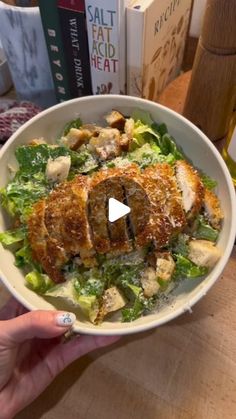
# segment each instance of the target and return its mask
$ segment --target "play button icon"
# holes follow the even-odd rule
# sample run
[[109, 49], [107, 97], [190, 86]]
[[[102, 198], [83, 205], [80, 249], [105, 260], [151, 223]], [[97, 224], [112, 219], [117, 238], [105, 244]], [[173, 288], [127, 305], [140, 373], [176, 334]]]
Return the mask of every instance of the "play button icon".
[[131, 209], [128, 206], [113, 198], [109, 198], [108, 203], [108, 216], [109, 222], [114, 222], [119, 219], [125, 216], [130, 213]]

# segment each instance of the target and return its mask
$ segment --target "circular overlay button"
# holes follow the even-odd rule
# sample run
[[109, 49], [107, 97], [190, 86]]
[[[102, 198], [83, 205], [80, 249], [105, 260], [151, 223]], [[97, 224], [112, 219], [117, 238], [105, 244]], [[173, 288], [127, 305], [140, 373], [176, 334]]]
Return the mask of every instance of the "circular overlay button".
[[[145, 230], [149, 222], [150, 214], [150, 203], [147, 195], [142, 186], [141, 181], [136, 181], [125, 176], [112, 176], [96, 184], [90, 192], [88, 200], [88, 218], [93, 237], [94, 245], [98, 252], [105, 253], [114, 250], [125, 252], [131, 251], [133, 247], [132, 243], [139, 243], [140, 246], [143, 240], [145, 241]], [[143, 238], [140, 243], [141, 236]]]

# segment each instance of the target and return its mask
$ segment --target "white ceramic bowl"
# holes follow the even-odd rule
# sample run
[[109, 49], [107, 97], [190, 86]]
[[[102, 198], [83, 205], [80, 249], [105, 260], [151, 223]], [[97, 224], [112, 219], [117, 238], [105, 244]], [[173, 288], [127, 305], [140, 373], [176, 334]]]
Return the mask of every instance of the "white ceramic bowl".
[[[49, 141], [53, 142], [66, 122], [80, 116], [84, 122], [103, 122], [103, 116], [112, 109], [117, 109], [127, 115], [135, 108], [140, 108], [149, 111], [154, 121], [166, 123], [170, 133], [174, 136], [177, 142], [198, 168], [203, 170], [218, 182], [217, 193], [221, 202], [225, 217], [224, 223], [218, 245], [222, 251], [222, 257], [214, 268], [204, 280], [185, 280], [173, 291], [173, 298], [157, 312], [143, 317], [131, 323], [126, 323], [105, 321], [101, 326], [95, 326], [87, 321], [77, 321], [75, 328], [76, 332], [98, 335], [128, 334], [153, 328], [171, 320], [188, 310], [202, 297], [203, 297], [219, 277], [229, 258], [236, 235], [236, 210], [235, 193], [229, 173], [223, 160], [215, 147], [200, 130], [187, 120], [178, 114], [164, 107], [149, 101], [125, 96], [106, 95], [102, 96], [95, 96], [76, 99], [57, 105], [41, 113], [22, 126], [10, 139], [0, 152], [0, 188], [8, 182], [8, 164], [15, 164], [14, 151], [17, 146], [27, 143], [31, 139], [37, 137], [44, 137]], [[20, 270], [14, 266], [14, 257], [10, 251], [5, 249], [0, 244], [0, 275], [4, 283], [17, 300], [30, 310], [41, 309], [55, 309], [53, 305], [27, 288], [25, 285], [23, 276]], [[0, 231], [4, 231], [8, 226], [8, 221], [5, 213], [0, 211]]]

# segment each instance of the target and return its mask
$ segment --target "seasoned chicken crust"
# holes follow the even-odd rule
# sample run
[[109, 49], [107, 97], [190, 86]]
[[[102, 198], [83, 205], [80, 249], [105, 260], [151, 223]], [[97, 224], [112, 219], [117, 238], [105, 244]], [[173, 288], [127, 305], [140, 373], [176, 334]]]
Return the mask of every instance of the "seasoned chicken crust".
[[[185, 227], [190, 213], [197, 213], [203, 204], [203, 187], [197, 174], [191, 166], [182, 161], [178, 161], [175, 168], [165, 163], [147, 167], [143, 171], [134, 163], [122, 168], [106, 168], [89, 176], [77, 175], [72, 181], [64, 182], [59, 186], [46, 198], [35, 205], [28, 222], [29, 234], [29, 240], [36, 260], [42, 264], [43, 268], [55, 282], [63, 282], [62, 266], [73, 256], [78, 256], [85, 267], [97, 266], [96, 256], [100, 254], [107, 254], [115, 256], [124, 254], [151, 244], [158, 250], [167, 245], [171, 239]], [[121, 202], [126, 202], [131, 208], [130, 216], [121, 218], [114, 223], [108, 222], [108, 201], [111, 196]], [[193, 189], [193, 195], [194, 199], [187, 209], [184, 201], [183, 192], [179, 186], [178, 176], [183, 176], [184, 172], [186, 176], [183, 182]]]

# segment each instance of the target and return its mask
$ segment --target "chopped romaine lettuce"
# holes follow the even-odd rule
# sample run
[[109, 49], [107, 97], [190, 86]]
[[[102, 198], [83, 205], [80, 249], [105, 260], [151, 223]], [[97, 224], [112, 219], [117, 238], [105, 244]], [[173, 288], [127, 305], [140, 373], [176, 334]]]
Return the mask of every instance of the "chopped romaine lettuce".
[[77, 297], [77, 301], [81, 309], [85, 315], [86, 316], [89, 318], [92, 323], [94, 323], [97, 317], [99, 310], [99, 304], [98, 300], [95, 295], [87, 296], [82, 296], [84, 295]]
[[217, 185], [217, 181], [216, 181], [209, 176], [204, 173], [201, 174], [201, 179], [203, 184], [206, 189], [213, 190]]
[[167, 162], [165, 163], [173, 164], [175, 160], [173, 156], [174, 155], [169, 154], [168, 156], [164, 156], [161, 152], [160, 148], [153, 142], [151, 143], [146, 143], [142, 146], [141, 147], [136, 149], [128, 154], [128, 159], [133, 162], [139, 165], [141, 169], [145, 169], [146, 167], [160, 163]]
[[36, 173], [31, 175], [21, 175], [20, 171], [16, 173], [16, 174], [13, 180], [9, 182], [7, 186], [0, 190], [1, 201], [2, 205], [8, 212], [12, 216], [22, 216], [22, 222], [29, 215], [32, 205], [41, 198], [47, 195], [50, 191], [49, 186], [45, 178], [44, 174], [40, 173]]
[[132, 117], [135, 121], [139, 121], [138, 120], [142, 122], [142, 124], [150, 126], [153, 124], [153, 121], [149, 112], [145, 111], [141, 109], [137, 108], [131, 114], [131, 119]]
[[66, 136], [69, 132], [71, 128], [74, 128], [79, 129], [81, 127], [82, 123], [81, 119], [79, 118], [76, 119], [71, 121], [67, 123], [63, 129], [62, 136]]
[[205, 267], [201, 267], [196, 265], [187, 258], [179, 254], [177, 254], [176, 256], [175, 254], [176, 263], [174, 275], [174, 279], [195, 278], [203, 276], [208, 273], [208, 268]]
[[55, 286], [55, 283], [50, 279], [48, 275], [46, 275], [34, 270], [26, 275], [25, 278], [27, 284], [29, 288], [36, 292], [40, 294], [45, 294], [47, 290]]
[[183, 159], [185, 158], [183, 153], [180, 149], [176, 144], [175, 141], [168, 132], [167, 128], [165, 124], [160, 124], [160, 125], [153, 121], [149, 113], [140, 110], [136, 110], [132, 115], [132, 116], [135, 121], [134, 134], [134, 148], [140, 147], [147, 142], [154, 141], [158, 146], [162, 155], [172, 157], [172, 162], [176, 160]]
[[21, 242], [25, 239], [26, 235], [26, 231], [25, 228], [21, 227], [20, 228], [13, 230], [9, 230], [0, 234], [0, 243], [1, 243], [5, 246], [10, 246], [13, 244]]
[[142, 146], [147, 142], [151, 141], [154, 137], [158, 142], [160, 138], [159, 134], [152, 129], [151, 126], [143, 124], [140, 120], [136, 120], [134, 125], [133, 138], [131, 149], [135, 149]]
[[45, 172], [46, 167], [49, 157], [53, 160], [57, 158], [57, 157], [70, 155], [70, 151], [65, 147], [51, 147], [46, 144], [39, 144], [41, 145], [31, 146], [29, 145], [25, 146], [21, 146], [17, 148], [15, 152], [21, 174], [31, 174], [41, 172]]
[[200, 215], [197, 220], [197, 228], [193, 235], [194, 235], [195, 238], [199, 239], [203, 239], [208, 240], [214, 242], [216, 242], [219, 236], [219, 232], [215, 229], [209, 225], [208, 221], [201, 215]]
[[78, 283], [76, 279], [70, 278], [65, 283], [61, 284], [55, 285], [51, 288], [50, 288], [45, 291], [45, 295], [49, 297], [60, 298], [67, 300], [71, 304], [79, 306], [82, 311], [85, 315], [87, 317], [93, 322], [95, 321], [98, 314], [99, 306], [99, 301], [96, 295], [87, 295], [78, 293]]
[[157, 297], [156, 296], [148, 298], [144, 297], [143, 293], [141, 290], [136, 296], [136, 297], [132, 306], [122, 309], [122, 321], [125, 322], [129, 322], [133, 321], [137, 319], [143, 314], [146, 312], [150, 312], [155, 306], [156, 301]]
[[26, 238], [24, 241], [24, 245], [18, 250], [15, 253], [15, 265], [18, 267], [23, 267], [27, 265], [31, 266], [33, 268], [37, 268], [38, 272], [39, 271], [41, 270], [37, 263], [33, 261], [31, 249], [27, 240]]
[[78, 276], [77, 277], [74, 282], [74, 287], [77, 294], [81, 296], [90, 296], [92, 295], [97, 297], [101, 297], [104, 291], [105, 282], [104, 282], [98, 269], [91, 269]]
[[125, 322], [129, 322], [133, 321], [137, 319], [143, 314], [144, 308], [142, 303], [139, 298], [136, 298], [136, 299], [132, 307], [130, 307], [122, 309], [122, 321]]
[[171, 252], [177, 254], [187, 257], [189, 253], [189, 245], [188, 247], [189, 236], [185, 234], [181, 234], [181, 232], [173, 241], [170, 246], [170, 248]]

